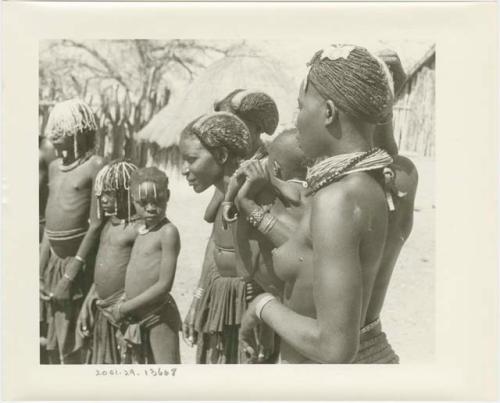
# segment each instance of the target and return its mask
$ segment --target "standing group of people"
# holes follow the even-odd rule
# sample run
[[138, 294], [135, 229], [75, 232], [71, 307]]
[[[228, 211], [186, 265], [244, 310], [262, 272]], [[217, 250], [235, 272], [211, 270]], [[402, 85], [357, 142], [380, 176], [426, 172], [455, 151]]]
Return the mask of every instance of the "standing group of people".
[[214, 104], [213, 110], [192, 120], [182, 132], [179, 145], [183, 159], [182, 173], [196, 194], [213, 188], [213, 196], [205, 211], [205, 220], [213, 225], [197, 287], [183, 321], [170, 292], [174, 282], [182, 234], [164, 214], [170, 195], [167, 175], [155, 168], [140, 168], [125, 160], [106, 162], [92, 153], [97, 126], [90, 108], [79, 100], [64, 101], [53, 108], [46, 131], [58, 157], [47, 165], [47, 152], [42, 153], [40, 185], [48, 188], [40, 250], [40, 301], [41, 358], [43, 363], [180, 363], [179, 333], [197, 350], [196, 363], [219, 364], [254, 363], [395, 363], [399, 361], [380, 325], [380, 315], [396, 260], [412, 226], [417, 174], [412, 161], [398, 155], [392, 132], [392, 109], [395, 96], [405, 77], [396, 53], [387, 51], [376, 57], [364, 48], [350, 45], [333, 45], [314, 54], [298, 95], [299, 110], [295, 129], [284, 132], [267, 145], [261, 139], [262, 133], [273, 134], [279, 123], [279, 111], [273, 99], [264, 92], [236, 89]]

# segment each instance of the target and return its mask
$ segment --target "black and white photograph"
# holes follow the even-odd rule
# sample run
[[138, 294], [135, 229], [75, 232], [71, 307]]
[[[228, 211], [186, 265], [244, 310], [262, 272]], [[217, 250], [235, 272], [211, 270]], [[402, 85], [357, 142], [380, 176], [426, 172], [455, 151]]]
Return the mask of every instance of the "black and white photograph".
[[498, 204], [498, 74], [497, 5], [492, 2], [315, 2], [7, 1], [2, 3], [1, 123], [1, 322], [2, 400], [10, 401], [456, 401], [498, 400], [499, 347]]
[[436, 45], [432, 41], [399, 39], [344, 43], [314, 40], [213, 40], [201, 39], [43, 40], [39, 42], [39, 188], [40, 364], [346, 364], [429, 363], [434, 357], [435, 212], [434, 177]]

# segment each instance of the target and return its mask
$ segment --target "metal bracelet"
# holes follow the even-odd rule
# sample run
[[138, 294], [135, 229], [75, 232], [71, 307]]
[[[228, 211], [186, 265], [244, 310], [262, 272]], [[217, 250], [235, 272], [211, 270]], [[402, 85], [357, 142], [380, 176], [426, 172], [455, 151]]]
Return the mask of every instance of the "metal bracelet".
[[85, 260], [81, 257], [78, 255], [77, 254], [74, 258], [78, 261], [82, 263], [83, 265], [85, 262]]
[[272, 214], [268, 213], [266, 213], [257, 228], [261, 233], [266, 234], [271, 231], [271, 230], [274, 226], [276, 224], [277, 220]]

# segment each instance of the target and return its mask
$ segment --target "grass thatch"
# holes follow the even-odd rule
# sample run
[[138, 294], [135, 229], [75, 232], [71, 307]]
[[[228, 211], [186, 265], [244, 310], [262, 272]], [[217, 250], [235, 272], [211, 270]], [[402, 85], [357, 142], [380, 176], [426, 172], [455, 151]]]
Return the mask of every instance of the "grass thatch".
[[158, 144], [162, 149], [167, 149], [176, 145], [181, 131], [190, 121], [202, 114], [213, 110], [214, 101], [224, 96], [231, 91], [238, 88], [257, 89], [268, 93], [277, 103], [280, 115], [280, 122], [277, 132], [293, 124], [293, 120], [296, 107], [295, 95], [299, 92], [294, 83], [279, 67], [279, 62], [267, 57], [248, 50], [240, 51], [229, 55], [209, 66], [188, 88], [184, 96], [172, 100], [171, 103], [154, 116], [152, 120], [137, 134], [139, 140]]

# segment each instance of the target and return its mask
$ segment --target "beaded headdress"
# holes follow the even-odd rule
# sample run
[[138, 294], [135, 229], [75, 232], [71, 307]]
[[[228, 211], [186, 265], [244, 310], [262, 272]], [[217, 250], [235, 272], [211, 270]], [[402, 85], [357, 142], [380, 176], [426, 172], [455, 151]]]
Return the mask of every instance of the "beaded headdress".
[[131, 187], [133, 191], [133, 196], [135, 201], [148, 200], [146, 199], [152, 198], [157, 201], [168, 196], [168, 185], [169, 181], [167, 175], [162, 171], [155, 167], [148, 167], [136, 170], [131, 176]]
[[74, 145], [73, 143], [75, 160], [90, 150], [84, 150], [80, 154], [78, 145], [79, 145], [78, 139], [81, 135], [91, 138], [89, 144], [93, 145], [95, 134], [98, 128], [96, 122], [93, 112], [86, 103], [76, 98], [62, 102], [56, 104], [50, 113], [46, 128], [46, 134], [49, 140], [53, 141], [62, 137], [73, 137]]
[[[101, 198], [104, 191], [116, 192], [117, 196], [116, 200], [123, 200], [122, 198], [118, 197], [120, 194], [126, 196], [127, 204], [127, 218], [130, 222], [132, 214], [132, 203], [130, 191], [131, 187], [131, 174], [139, 168], [130, 162], [125, 160], [118, 160], [110, 163], [103, 167], [96, 175], [94, 189], [98, 202], [98, 207], [97, 211], [99, 219], [101, 212]], [[115, 208], [116, 214], [118, 211], [118, 204]]]

